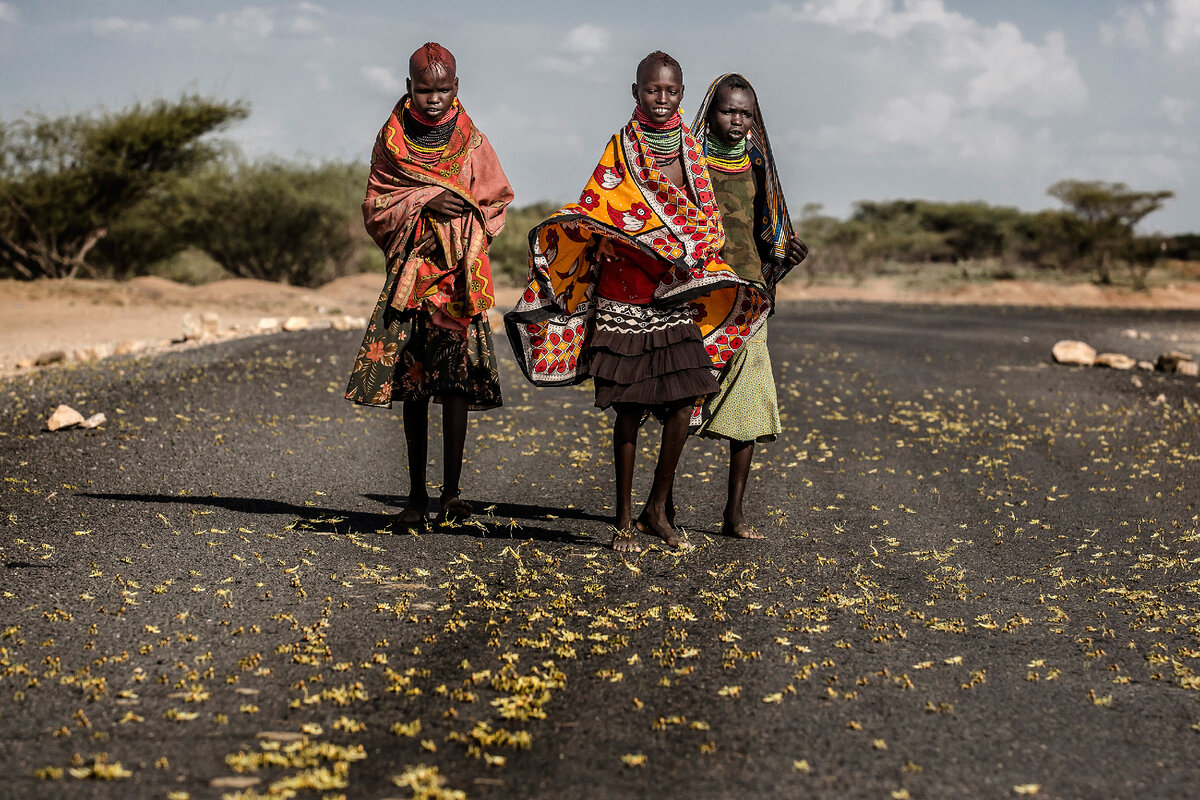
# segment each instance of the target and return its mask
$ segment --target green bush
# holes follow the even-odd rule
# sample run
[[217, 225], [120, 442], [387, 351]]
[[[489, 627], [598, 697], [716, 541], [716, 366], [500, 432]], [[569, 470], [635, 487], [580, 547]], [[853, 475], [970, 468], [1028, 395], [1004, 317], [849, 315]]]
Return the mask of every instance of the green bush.
[[523, 286], [527, 280], [528, 270], [528, 237], [531, 229], [546, 219], [558, 209], [559, 205], [544, 202], [518, 208], [510, 206], [507, 212], [505, 227], [492, 243], [489, 249], [489, 256], [494, 279], [498, 284]]
[[300, 167], [280, 162], [217, 164], [180, 187], [179, 200], [185, 210], [180, 223], [187, 241], [206, 252], [231, 275], [313, 287], [339, 276], [359, 271], [362, 265], [361, 244], [366, 237], [360, 218], [361, 188], [365, 183], [365, 171], [361, 166], [333, 163], [315, 167]]

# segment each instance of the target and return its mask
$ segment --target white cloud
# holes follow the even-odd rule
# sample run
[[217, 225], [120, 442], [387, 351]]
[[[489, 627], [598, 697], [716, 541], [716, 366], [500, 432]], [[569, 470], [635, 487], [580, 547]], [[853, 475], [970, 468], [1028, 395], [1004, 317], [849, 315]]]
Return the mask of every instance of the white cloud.
[[589, 56], [599, 55], [608, 52], [610, 45], [610, 35], [608, 31], [600, 27], [589, 24], [583, 24], [570, 29], [563, 39], [562, 48], [566, 52]]
[[1195, 104], [1193, 100], [1169, 96], [1163, 96], [1160, 101], [1160, 110], [1172, 125], [1179, 127], [1184, 125], [1188, 115]]
[[1106, 44], [1124, 44], [1140, 50], [1149, 50], [1152, 45], [1150, 22], [1158, 10], [1153, 2], [1144, 2], [1140, 4], [1118, 7], [1111, 19], [1101, 23], [1099, 33], [1101, 41]]
[[543, 70], [556, 73], [569, 74], [595, 74], [594, 68], [602, 57], [610, 52], [611, 44], [611, 33], [606, 29], [592, 24], [582, 24], [569, 30], [558, 44], [557, 53], [549, 53], [538, 59], [537, 64]]
[[897, 98], [889, 102], [877, 118], [867, 123], [878, 132], [878, 138], [885, 143], [924, 146], [933, 145], [943, 137], [955, 112], [955, 101], [948, 95], [937, 92], [914, 98]]
[[173, 16], [168, 19], [168, 27], [173, 30], [183, 32], [190, 32], [204, 29], [204, 23], [198, 18], [187, 16]]
[[11, 3], [5, 2], [0, 2], [0, 23], [4, 23], [15, 24], [18, 20], [19, 16], [17, 10]]
[[977, 24], [960, 14], [946, 10], [942, 0], [905, 0], [901, 9], [896, 9], [894, 0], [809, 0], [798, 10], [786, 5], [778, 5], [773, 9], [775, 13], [795, 21], [819, 23], [854, 33], [869, 33], [893, 40], [924, 27], [951, 33], [965, 31]]
[[967, 70], [976, 73], [967, 83], [967, 100], [973, 107], [986, 108], [997, 107], [1017, 111], [1033, 117], [1044, 117], [1082, 111], [1087, 105], [1088, 90], [1074, 60], [1067, 54], [1065, 38], [1060, 32], [1048, 32], [1041, 46], [1026, 42], [1016, 27], [1007, 23], [1001, 23], [993, 28], [982, 30], [979, 36], [948, 41], [947, 49], [963, 48], [969, 56]]
[[1195, 57], [1200, 50], [1200, 0], [1168, 0], [1164, 28], [1164, 43], [1168, 51], [1173, 54]]
[[1022, 154], [1028, 150], [1019, 131], [1012, 125], [960, 107], [952, 97], [939, 91], [921, 95], [895, 98], [876, 112], [860, 114], [844, 125], [826, 125], [813, 137], [792, 134], [788, 139], [794, 143], [832, 151], [846, 150], [868, 156], [886, 155], [900, 159], [946, 167], [951, 160], [958, 167], [979, 171], [1003, 171], [1021, 163]]
[[113, 34], [126, 33], [138, 34], [147, 32], [150, 28], [149, 24], [143, 21], [132, 20], [116, 17], [105, 18], [92, 20], [91, 26], [94, 33], [101, 36]]
[[397, 77], [390, 67], [378, 66], [367, 66], [362, 68], [361, 73], [371, 86], [392, 97], [398, 97], [405, 92], [405, 84], [403, 79]]
[[322, 6], [309, 2], [301, 2], [296, 5], [298, 14], [291, 23], [291, 30], [295, 33], [303, 35], [312, 35], [323, 33], [326, 28], [325, 23], [318, 18], [328, 16], [328, 11]]
[[234, 13], [222, 13], [217, 16], [217, 24], [231, 26], [238, 35], [247, 35], [262, 38], [269, 36], [275, 30], [275, 23], [271, 12], [255, 6], [248, 6]]
[[291, 24], [291, 29], [294, 33], [306, 35], [310, 35], [320, 33], [324, 31], [325, 27], [323, 23], [309, 16], [299, 16], [294, 19]]
[[989, 27], [959, 13], [947, 10], [943, 0], [904, 0], [898, 7], [895, 0], [810, 0], [797, 9], [779, 4], [773, 11], [776, 16], [800, 22], [822, 24], [854, 34], [875, 35], [920, 55], [915, 80], [928, 85], [930, 76], [962, 82], [960, 100], [971, 107], [982, 109], [1000, 108], [1036, 117], [1078, 112], [1087, 105], [1088, 91], [1075, 60], [1067, 53], [1065, 36], [1058, 32], [1048, 33], [1040, 44], [1026, 40], [1018, 27], [1005, 21]]

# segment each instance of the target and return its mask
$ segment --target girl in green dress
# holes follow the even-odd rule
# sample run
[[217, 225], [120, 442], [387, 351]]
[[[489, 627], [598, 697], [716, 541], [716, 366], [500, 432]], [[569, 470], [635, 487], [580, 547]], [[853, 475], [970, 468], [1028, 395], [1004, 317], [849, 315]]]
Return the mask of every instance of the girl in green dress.
[[[743, 76], [731, 72], [713, 81], [691, 128], [704, 144], [716, 202], [720, 210], [726, 238], [721, 257], [739, 276], [765, 288], [773, 298], [776, 283], [808, 255], [808, 247], [793, 233], [754, 88]], [[727, 500], [723, 516], [722, 534], [743, 538], [762, 538], [762, 534], [744, 519], [743, 498], [756, 442], [772, 442], [781, 430], [765, 325], [732, 358], [722, 375], [719, 392], [707, 400], [706, 419], [696, 432], [700, 435], [729, 440], [730, 460]]]

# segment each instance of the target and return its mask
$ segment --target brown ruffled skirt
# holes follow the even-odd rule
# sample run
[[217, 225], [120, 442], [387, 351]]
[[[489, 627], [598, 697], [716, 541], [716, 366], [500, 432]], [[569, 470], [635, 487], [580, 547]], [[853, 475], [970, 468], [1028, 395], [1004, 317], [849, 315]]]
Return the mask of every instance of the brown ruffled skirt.
[[711, 360], [703, 345], [700, 331], [694, 322], [687, 307], [665, 311], [646, 306], [628, 304], [602, 298], [597, 301], [596, 323], [588, 349], [588, 357], [596, 391], [596, 407], [604, 408], [620, 403], [648, 406], [660, 406], [717, 392], [720, 386], [713, 374]]

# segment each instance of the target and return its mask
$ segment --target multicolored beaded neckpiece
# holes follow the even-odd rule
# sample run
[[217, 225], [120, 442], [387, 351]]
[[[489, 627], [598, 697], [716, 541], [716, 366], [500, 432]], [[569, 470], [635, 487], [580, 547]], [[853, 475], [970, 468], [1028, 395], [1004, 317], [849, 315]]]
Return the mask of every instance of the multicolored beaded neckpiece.
[[659, 164], [668, 163], [678, 157], [682, 143], [682, 116], [677, 112], [665, 123], [659, 124], [654, 122], [647, 116], [639, 105], [635, 107], [634, 117], [641, 127], [643, 136], [649, 149]]
[[411, 108], [411, 101], [406, 101], [401, 118], [405, 141], [411, 156], [417, 161], [428, 164], [438, 162], [455, 129], [459, 106], [457, 99], [443, 121], [435, 122], [427, 119]]
[[740, 139], [735, 145], [728, 145], [710, 132], [705, 141], [705, 152], [709, 167], [728, 173], [738, 173], [746, 171], [750, 166], [750, 160], [745, 138]]

